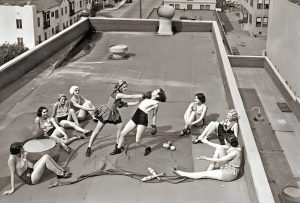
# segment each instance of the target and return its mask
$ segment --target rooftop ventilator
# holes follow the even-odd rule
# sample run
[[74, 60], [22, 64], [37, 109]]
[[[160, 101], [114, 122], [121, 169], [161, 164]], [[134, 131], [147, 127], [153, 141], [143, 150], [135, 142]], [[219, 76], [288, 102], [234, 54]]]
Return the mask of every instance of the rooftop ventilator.
[[164, 35], [168, 36], [173, 35], [172, 24], [172, 19], [175, 13], [175, 11], [174, 7], [165, 5], [162, 5], [164, 6], [160, 6], [157, 10], [157, 13], [159, 17], [159, 28], [157, 34], [160, 35]]

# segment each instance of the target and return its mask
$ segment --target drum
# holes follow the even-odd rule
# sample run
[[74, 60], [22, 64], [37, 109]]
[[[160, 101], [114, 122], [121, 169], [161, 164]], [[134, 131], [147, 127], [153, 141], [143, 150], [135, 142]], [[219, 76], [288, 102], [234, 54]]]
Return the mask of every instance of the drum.
[[27, 158], [29, 160], [34, 162], [40, 159], [43, 155], [47, 154], [57, 161], [59, 157], [59, 144], [57, 144], [54, 140], [48, 139], [34, 139], [25, 143], [23, 146], [24, 151], [28, 153]]

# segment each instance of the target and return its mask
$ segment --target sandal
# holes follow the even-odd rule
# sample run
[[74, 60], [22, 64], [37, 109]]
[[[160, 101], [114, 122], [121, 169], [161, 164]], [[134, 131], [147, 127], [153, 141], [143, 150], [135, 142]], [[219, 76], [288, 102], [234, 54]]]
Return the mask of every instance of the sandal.
[[59, 179], [63, 178], [66, 179], [71, 177], [72, 175], [72, 173], [64, 170], [62, 175], [57, 175], [58, 180]]
[[184, 129], [180, 131], [180, 135], [179, 136], [181, 137], [185, 135], [186, 133], [187, 135], [187, 128], [184, 128]]
[[193, 144], [204, 143], [200, 140], [196, 139], [197, 140], [192, 141]]

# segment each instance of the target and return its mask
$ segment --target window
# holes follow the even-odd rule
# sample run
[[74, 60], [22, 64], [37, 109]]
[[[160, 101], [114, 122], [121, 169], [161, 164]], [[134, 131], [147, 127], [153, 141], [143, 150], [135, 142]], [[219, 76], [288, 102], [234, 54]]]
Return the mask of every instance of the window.
[[51, 12], [51, 17], [54, 17], [54, 12]]
[[244, 13], [243, 14], [243, 21], [241, 22], [245, 23], [248, 23], [248, 13], [246, 12]]
[[249, 17], [248, 15], [249, 19], [249, 23], [252, 24], [252, 16], [249, 12]]
[[37, 26], [40, 27], [40, 18], [38, 16], [37, 21]]
[[65, 8], [65, 12], [67, 15], [67, 5]]
[[258, 0], [257, 3], [257, 9], [262, 9], [263, 7], [263, 0]]
[[174, 4], [170, 4], [168, 5], [174, 7]]
[[54, 29], [53, 27], [52, 29], [52, 35], [54, 35], [55, 34]]
[[20, 19], [16, 19], [16, 25], [17, 29], [22, 29], [22, 20]]
[[60, 30], [59, 29], [59, 25], [57, 25], [55, 29], [57, 35], [57, 32], [58, 34]]
[[180, 5], [179, 4], [175, 4], [175, 9], [180, 9]]
[[19, 37], [21, 38], [17, 38], [17, 43], [18, 45], [22, 45], [23, 43], [23, 38]]
[[47, 33], [45, 31], [44, 36], [45, 40], [47, 40]]
[[82, 8], [82, 1], [78, 2], [80, 3], [80, 8]]
[[69, 26], [68, 22], [69, 24], [68, 20], [66, 23], [67, 27]]
[[59, 11], [57, 9], [55, 12], [55, 17], [56, 19], [59, 18]]
[[263, 27], [267, 27], [268, 25], [268, 17], [263, 17], [263, 21], [262, 25]]
[[73, 23], [73, 22], [71, 18], [70, 21], [70, 27]]
[[262, 18], [261, 17], [257, 17], [256, 20], [256, 27], [261, 27], [262, 22]]
[[187, 4], [187, 10], [192, 10], [192, 4]]
[[39, 35], [38, 38], [38, 43], [41, 43], [42, 42], [41, 37], [41, 35]]
[[269, 9], [269, 0], [264, 0], [264, 7], [265, 9]]
[[61, 8], [61, 16], [63, 16], [63, 8]]
[[205, 8], [205, 6], [204, 5], [200, 5], [200, 10], [204, 10]]
[[206, 5], [206, 10], [210, 10], [210, 5]]
[[250, 6], [253, 7], [253, 0], [250, 0]]

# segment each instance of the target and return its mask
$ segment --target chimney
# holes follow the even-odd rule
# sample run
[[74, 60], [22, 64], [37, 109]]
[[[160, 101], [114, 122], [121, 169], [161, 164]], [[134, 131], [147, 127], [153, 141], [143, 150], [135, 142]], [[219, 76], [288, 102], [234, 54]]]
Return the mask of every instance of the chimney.
[[158, 7], [157, 13], [159, 17], [159, 29], [157, 33], [159, 35], [173, 35], [172, 26], [172, 19], [175, 13], [175, 11], [174, 7], [165, 5]]

